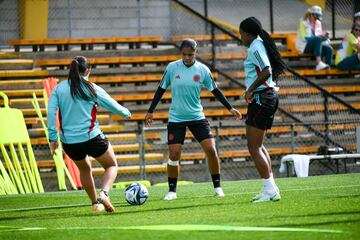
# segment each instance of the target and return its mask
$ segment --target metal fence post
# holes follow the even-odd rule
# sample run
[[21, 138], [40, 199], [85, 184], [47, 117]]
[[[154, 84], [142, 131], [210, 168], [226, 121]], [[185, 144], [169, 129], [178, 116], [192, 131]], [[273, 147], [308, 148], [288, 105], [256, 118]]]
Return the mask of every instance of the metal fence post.
[[335, 39], [336, 35], [336, 31], [335, 27], [336, 29], [335, 18], [335, 0], [332, 0], [331, 3], [331, 13], [332, 17], [331, 15], [332, 19], [332, 38]]
[[354, 14], [359, 11], [360, 11], [360, 1], [355, 1], [353, 2], [354, 4], [354, 8], [353, 6], [354, 12]]
[[293, 155], [295, 152], [295, 124], [293, 121], [291, 124], [291, 149]]
[[329, 143], [329, 120], [328, 113], [329, 115], [328, 104], [328, 96], [324, 93], [323, 92], [324, 102], [324, 113], [325, 129], [325, 135], [326, 145], [330, 144]]
[[71, 38], [72, 38], [72, 13], [71, 0], [68, 0], [67, 3], [67, 10], [68, 26], [68, 37]]
[[[204, 15], [207, 19], [208, 17], [208, 2], [207, 0], [203, 0], [204, 2]], [[205, 26], [205, 33], [208, 34], [208, 24], [206, 21]]]
[[358, 153], [360, 153], [360, 126], [357, 126], [356, 129], [356, 146], [357, 146], [356, 148]]
[[273, 33], [274, 31], [274, 24], [273, 9], [273, 0], [269, 0], [269, 4], [270, 16], [270, 32]]
[[212, 49], [211, 47], [212, 55], [212, 67], [215, 68], [216, 66], [216, 52], [215, 37], [215, 29], [213, 25], [211, 25], [211, 41]]
[[145, 180], [146, 178], [146, 174], [145, 167], [146, 169], [145, 156], [145, 139], [144, 134], [145, 132], [143, 123], [139, 124], [138, 123], [139, 132], [138, 130], [139, 135], [140, 135], [138, 139], [139, 147], [139, 158], [140, 174], [140, 178], [141, 180]]
[[140, 1], [142, 0], [137, 0], [137, 12], [136, 10], [137, 18], [137, 25], [138, 23], [137, 29], [138, 27], [137, 32], [138, 36], [141, 36], [141, 5]]

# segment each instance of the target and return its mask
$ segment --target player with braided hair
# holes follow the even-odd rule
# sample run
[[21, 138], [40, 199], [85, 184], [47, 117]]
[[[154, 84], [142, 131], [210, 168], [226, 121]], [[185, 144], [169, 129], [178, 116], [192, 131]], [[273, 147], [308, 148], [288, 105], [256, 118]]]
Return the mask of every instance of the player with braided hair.
[[260, 193], [253, 198], [253, 202], [259, 202], [275, 200], [280, 200], [280, 195], [279, 190], [275, 183], [272, 172], [270, 155], [264, 146], [263, 142], [267, 129], [271, 128], [278, 105], [278, 97], [276, 91], [277, 87], [274, 81], [282, 74], [286, 66], [282, 60], [274, 42], [269, 35], [263, 28], [259, 20], [254, 17], [250, 17], [240, 22], [240, 33], [243, 44], [248, 48], [247, 52], [247, 56], [244, 62], [245, 78], [246, 86], [245, 99], [248, 104], [246, 123], [246, 132], [248, 145], [248, 149], [259, 173], [263, 180], [264, 186]]

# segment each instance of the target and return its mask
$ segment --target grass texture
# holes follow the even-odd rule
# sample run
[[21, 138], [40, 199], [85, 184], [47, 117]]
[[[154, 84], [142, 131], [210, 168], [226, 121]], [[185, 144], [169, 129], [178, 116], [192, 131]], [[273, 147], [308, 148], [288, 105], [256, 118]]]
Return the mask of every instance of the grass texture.
[[93, 213], [88, 199], [84, 191], [57, 192], [38, 194], [0, 196], [0, 239], [87, 239], [169, 239], [173, 240], [182, 239], [204, 239], [208, 240], [217, 239], [311, 239], [360, 239], [360, 174], [347, 174], [299, 178], [289, 178], [275, 179], [283, 196], [280, 202], [251, 203], [251, 198], [262, 188], [261, 180], [254, 180], [223, 182], [223, 188], [226, 196], [222, 198], [214, 197], [212, 183], [206, 183], [178, 186], [178, 199], [169, 202], [162, 200], [167, 191], [167, 187], [161, 186], [155, 186], [149, 187], [149, 199], [143, 206], [130, 206], [124, 199], [124, 189], [112, 189], [111, 198], [116, 208], [116, 213]]

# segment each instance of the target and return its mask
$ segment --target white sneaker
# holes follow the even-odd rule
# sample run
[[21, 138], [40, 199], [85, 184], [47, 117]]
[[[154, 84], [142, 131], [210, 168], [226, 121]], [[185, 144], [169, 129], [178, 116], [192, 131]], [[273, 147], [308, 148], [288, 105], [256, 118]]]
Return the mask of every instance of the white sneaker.
[[164, 200], [169, 201], [173, 200], [177, 198], [176, 192], [170, 192], [172, 191], [168, 192], [164, 198]]
[[321, 61], [316, 65], [316, 69], [317, 71], [320, 70], [328, 69], [330, 66], [327, 64]]
[[[261, 198], [263, 190], [264, 191], [266, 191], [265, 188], [262, 188], [259, 193], [252, 198], [252, 201], [257, 200], [260, 198]], [[280, 195], [280, 191], [278, 187], [276, 186], [275, 185], [275, 189]]]
[[277, 191], [276, 190], [272, 191], [265, 190], [263, 189], [262, 191], [253, 198], [253, 203], [263, 202], [270, 201], [277, 201], [281, 199], [280, 193]]
[[218, 197], [224, 197], [225, 195], [221, 187], [218, 187], [214, 189], [215, 191], [215, 196]]
[[261, 196], [263, 191], [264, 191], [264, 188], [262, 188], [259, 193], [255, 195], [252, 199], [252, 201], [258, 200]]

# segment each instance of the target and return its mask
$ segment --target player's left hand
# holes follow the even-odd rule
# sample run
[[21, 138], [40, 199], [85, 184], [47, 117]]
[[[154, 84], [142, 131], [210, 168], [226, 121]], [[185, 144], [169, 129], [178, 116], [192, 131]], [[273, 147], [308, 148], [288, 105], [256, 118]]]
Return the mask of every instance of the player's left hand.
[[150, 127], [153, 121], [153, 114], [151, 113], [147, 113], [145, 117], [145, 125], [148, 127]]
[[234, 115], [234, 116], [236, 120], [241, 120], [242, 116], [241, 114], [237, 109], [233, 108], [229, 111]]
[[246, 91], [245, 94], [245, 101], [250, 104], [253, 100], [253, 91]]
[[50, 149], [52, 154], [54, 155], [56, 150], [58, 147], [58, 142], [57, 141], [55, 142], [50, 142]]

